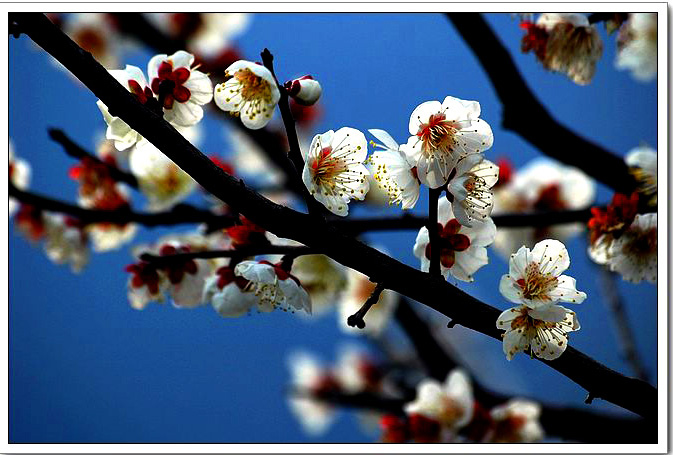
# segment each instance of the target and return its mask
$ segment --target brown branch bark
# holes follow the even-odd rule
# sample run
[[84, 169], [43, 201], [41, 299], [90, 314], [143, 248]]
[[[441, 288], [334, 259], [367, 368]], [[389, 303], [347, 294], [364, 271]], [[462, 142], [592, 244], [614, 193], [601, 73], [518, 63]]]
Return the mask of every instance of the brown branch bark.
[[[29, 37], [59, 61], [112, 110], [164, 153], [208, 191], [260, 226], [282, 237], [294, 239], [308, 246], [320, 249], [339, 262], [369, 276], [371, 280], [420, 302], [472, 329], [500, 340], [501, 331], [496, 329], [495, 322], [500, 311], [484, 303], [444, 281], [433, 279], [427, 274], [405, 265], [341, 232], [332, 226], [316, 222], [315, 218], [273, 203], [258, 194], [220, 169], [190, 143], [160, 116], [143, 106], [99, 64], [65, 35], [43, 15], [35, 13], [18, 13], [11, 16]], [[657, 389], [645, 382], [622, 375], [570, 347], [559, 359], [544, 363], [557, 370], [589, 391], [595, 397], [605, 399], [641, 415], [657, 419]]]
[[529, 88], [516, 67], [509, 53], [479, 13], [446, 13], [448, 18], [473, 52], [490, 80], [503, 106], [503, 128], [515, 132], [550, 157], [583, 170], [587, 174], [618, 192], [629, 194], [636, 189], [636, 183], [623, 159], [600, 146], [580, 136], [554, 119]]

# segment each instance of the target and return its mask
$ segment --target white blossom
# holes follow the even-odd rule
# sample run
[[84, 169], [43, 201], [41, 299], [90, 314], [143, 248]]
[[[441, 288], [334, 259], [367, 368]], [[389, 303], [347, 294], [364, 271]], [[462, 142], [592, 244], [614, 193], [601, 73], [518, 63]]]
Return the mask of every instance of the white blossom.
[[[23, 159], [17, 158], [14, 154], [12, 143], [10, 139], [9, 146], [9, 179], [14, 186], [19, 189], [24, 190], [27, 188], [30, 182], [31, 170], [29, 163]], [[18, 208], [18, 204], [16, 200], [10, 197], [9, 200], [9, 215], [10, 217], [15, 213]]]
[[581, 303], [586, 299], [587, 293], [576, 291], [576, 280], [569, 276], [561, 274], [570, 266], [570, 260], [568, 252], [564, 244], [558, 240], [548, 239], [536, 244], [532, 251], [524, 245], [516, 253], [511, 256], [509, 264], [509, 274], [502, 276], [499, 288], [502, 295], [513, 303], [521, 303], [533, 309], [558, 302]]
[[288, 91], [288, 94], [301, 105], [309, 106], [315, 104], [321, 96], [322, 90], [320, 83], [311, 76], [310, 75], [306, 75], [299, 78], [286, 82], [285, 87]]
[[530, 400], [515, 398], [502, 405], [494, 407], [489, 413], [494, 422], [495, 429], [488, 437], [486, 442], [503, 443], [531, 443], [541, 441], [544, 437], [544, 431], [539, 421], [540, 416], [542, 409], [539, 404]]
[[302, 175], [302, 180], [312, 196], [333, 213], [340, 216], [346, 216], [348, 212], [348, 204], [351, 199], [363, 200], [369, 189], [369, 184], [366, 178], [369, 172], [363, 163], [367, 156], [367, 143], [363, 133], [353, 128], [343, 127], [335, 132], [331, 129], [325, 133], [316, 135], [313, 139], [309, 148], [303, 150], [305, 164]]
[[240, 115], [241, 120], [248, 129], [261, 129], [271, 120], [276, 106], [280, 98], [280, 92], [274, 77], [267, 68], [259, 64], [243, 60], [239, 60], [228, 67], [225, 72], [226, 82], [219, 84], [215, 87], [214, 99], [217, 106], [221, 109], [234, 115]]
[[657, 245], [657, 236], [658, 232], [657, 225], [657, 213], [649, 213], [645, 214], [638, 214], [627, 230], [618, 238], [613, 240], [608, 248], [607, 257], [607, 263], [610, 270], [617, 272], [627, 281], [638, 283], [643, 279], [653, 283], [657, 283], [657, 266], [658, 262]]
[[482, 154], [473, 154], [465, 157], [459, 161], [455, 169], [455, 176], [449, 182], [448, 191], [453, 197], [452, 206], [455, 216], [462, 225], [469, 227], [475, 222], [484, 222], [490, 215], [493, 208], [493, 193], [492, 188], [498, 180], [499, 167], [490, 161], [484, 159]]
[[422, 183], [432, 188], [437, 188], [446, 184], [459, 159], [474, 153], [480, 153], [490, 148], [493, 143], [493, 135], [489, 124], [480, 119], [480, 104], [475, 101], [467, 101], [447, 96], [443, 103], [436, 101], [428, 101], [421, 104], [412, 112], [409, 124], [409, 132], [412, 136], [400, 148], [407, 158], [417, 169], [418, 177]]
[[297, 311], [302, 310], [309, 314], [312, 312], [310, 296], [301, 286], [297, 279], [286, 271], [278, 264], [274, 265], [265, 261], [243, 261], [235, 266], [235, 275], [240, 276], [249, 281], [249, 290], [254, 293], [257, 301], [257, 307], [259, 311], [267, 312], [279, 308], [285, 311]]
[[[474, 281], [473, 274], [488, 262], [486, 247], [493, 242], [496, 234], [496, 226], [489, 217], [483, 222], [470, 227], [461, 225], [453, 214], [450, 203], [445, 198], [441, 198], [438, 203], [438, 222], [442, 227], [439, 233], [440, 263], [442, 274], [447, 278], [451, 276], [462, 281]], [[430, 267], [431, 249], [427, 227], [423, 227], [418, 233], [414, 247], [414, 255], [421, 260], [421, 270], [428, 271]]]
[[630, 13], [627, 21], [620, 29], [617, 40], [617, 54], [615, 64], [618, 69], [622, 70], [626, 69], [631, 71], [634, 78], [642, 82], [652, 81], [657, 75], [657, 43], [658, 29], [656, 13]]
[[73, 272], [80, 272], [89, 260], [88, 238], [83, 230], [77, 221], [66, 217], [61, 214], [47, 214], [45, 221], [46, 231], [44, 249], [50, 260], [57, 264], [69, 264]]
[[649, 198], [649, 205], [657, 205], [657, 154], [655, 150], [645, 145], [633, 149], [626, 155], [625, 160], [635, 178], [639, 185], [639, 190], [645, 197]]
[[344, 267], [327, 256], [323, 255], [302, 255], [294, 259], [292, 270], [292, 274], [297, 277], [301, 283], [303, 288], [307, 291], [311, 298], [313, 315], [319, 315], [333, 308], [337, 303], [347, 284], [347, 276]]

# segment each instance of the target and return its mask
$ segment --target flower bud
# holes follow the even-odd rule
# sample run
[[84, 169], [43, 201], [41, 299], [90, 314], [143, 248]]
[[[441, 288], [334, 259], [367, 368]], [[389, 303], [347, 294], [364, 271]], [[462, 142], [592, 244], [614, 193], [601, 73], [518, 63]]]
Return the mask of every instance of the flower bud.
[[322, 89], [318, 81], [314, 80], [309, 74], [285, 83], [285, 87], [288, 91], [289, 95], [294, 98], [294, 100], [303, 105], [312, 105], [316, 103], [320, 97], [322, 92]]

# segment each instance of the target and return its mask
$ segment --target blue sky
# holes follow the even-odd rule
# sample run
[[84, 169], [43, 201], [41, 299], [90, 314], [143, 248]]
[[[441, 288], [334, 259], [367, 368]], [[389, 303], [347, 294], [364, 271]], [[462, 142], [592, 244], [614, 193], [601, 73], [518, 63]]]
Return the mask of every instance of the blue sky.
[[[223, 320], [208, 305], [192, 311], [157, 304], [138, 312], [127, 305], [124, 266], [133, 261], [129, 245], [116, 252], [95, 255], [79, 276], [51, 262], [10, 226], [9, 253], [10, 392], [9, 396], [10, 440], [14, 442], [370, 442], [374, 440], [346, 411], [323, 437], [308, 438], [290, 413], [283, 394], [289, 379], [285, 364], [287, 354], [295, 348], [310, 348], [328, 362], [335, 358], [338, 344], [353, 339], [339, 331], [334, 313], [310, 322], [282, 313]], [[492, 126], [495, 139], [489, 158], [507, 157], [518, 167], [541, 154], [520, 138], [500, 128], [502, 108], [483, 70], [444, 16], [437, 14], [348, 14], [342, 15], [257, 14], [237, 43], [244, 56], [254, 61], [265, 46], [275, 54], [276, 73], [284, 80], [309, 73], [322, 82], [324, 115], [316, 126], [316, 133], [344, 126], [387, 129], [400, 143], [406, 140], [409, 114], [420, 102], [452, 96], [480, 101], [483, 118]], [[76, 163], [47, 138], [47, 127], [59, 127], [91, 151], [105, 128], [93, 95], [52, 62], [51, 58], [24, 36], [9, 41], [9, 132], [17, 155], [30, 161], [33, 171], [31, 190], [74, 202], [77, 185], [67, 177], [67, 169]], [[519, 53], [521, 31], [511, 15], [487, 15], [488, 21], [511, 53], [532, 90], [559, 121], [621, 156], [643, 141], [656, 146], [656, 83], [641, 84], [614, 68], [615, 43], [600, 27], [606, 46], [592, 83], [582, 88], [561, 75], [548, 73], [531, 56]], [[586, 392], [542, 363], [521, 357], [507, 363], [498, 342], [457, 326], [449, 335], [462, 349], [481, 380], [503, 392], [520, 393], [581, 407]], [[617, 341], [599, 288], [597, 270], [586, 255], [586, 239], [581, 236], [567, 242], [572, 261], [571, 273], [589, 297], [577, 311], [583, 327], [571, 340], [575, 347], [620, 372], [630, 371], [619, 355]], [[656, 376], [656, 287], [649, 284], [632, 285], [617, 279], [636, 338], [637, 347], [651, 376]], [[491, 264], [479, 271], [473, 284], [459, 283], [460, 288], [500, 309], [508, 306], [495, 290], [508, 265], [493, 253]], [[393, 256], [410, 265], [419, 265], [411, 252], [416, 232], [369, 234], [367, 240], [384, 245]], [[203, 152], [226, 155], [229, 151], [221, 125], [206, 113]], [[138, 48], [121, 61], [145, 68], [151, 54]], [[142, 229], [135, 244], [150, 241], [170, 231], [163, 229]], [[399, 214], [360, 206], [350, 216]], [[613, 193], [599, 184], [597, 201], [606, 204]], [[595, 408], [614, 409], [611, 405], [597, 402]], [[133, 200], [142, 208], [142, 198], [136, 195]], [[416, 213], [426, 213], [424, 203]]]

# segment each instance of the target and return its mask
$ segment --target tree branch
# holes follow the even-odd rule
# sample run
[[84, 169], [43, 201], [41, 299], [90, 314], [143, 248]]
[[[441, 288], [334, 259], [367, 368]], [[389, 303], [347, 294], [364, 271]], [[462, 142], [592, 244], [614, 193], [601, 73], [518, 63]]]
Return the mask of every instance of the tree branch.
[[560, 161], [583, 170], [587, 174], [618, 192], [629, 194], [638, 188], [623, 159], [600, 146], [581, 137], [555, 120], [535, 96], [523, 79], [508, 52], [480, 14], [476, 13], [446, 13], [446, 15], [474, 53], [490, 80], [503, 105], [503, 128], [517, 133], [544, 153]]
[[[333, 259], [370, 277], [371, 281], [383, 283], [385, 287], [423, 303], [468, 327], [501, 341], [501, 331], [497, 330], [495, 323], [500, 311], [480, 301], [445, 281], [433, 279], [427, 274], [406, 265], [346, 235], [332, 226], [317, 222], [315, 218], [276, 204], [261, 196], [223, 171], [191, 144], [160, 116], [141, 104], [86, 52], [75, 44], [43, 15], [35, 13], [14, 13], [11, 18], [19, 23], [21, 30], [66, 67], [112, 110], [190, 175], [204, 188], [258, 225], [279, 236], [293, 239], [322, 251]], [[560, 358], [551, 362], [543, 361], [595, 395], [639, 414], [656, 419], [657, 413], [657, 389], [640, 380], [624, 376], [570, 347]]]
[[162, 256], [146, 253], [140, 254], [140, 259], [149, 262], [153, 262], [159, 264], [164, 264], [176, 261], [180, 262], [191, 259], [203, 259], [222, 258], [235, 256], [246, 257], [262, 255], [273, 255], [277, 254], [290, 255], [296, 257], [301, 255], [320, 254], [318, 250], [309, 247], [301, 246], [273, 245], [261, 245], [259, 246], [252, 246], [229, 250], [215, 250], [180, 253]]

